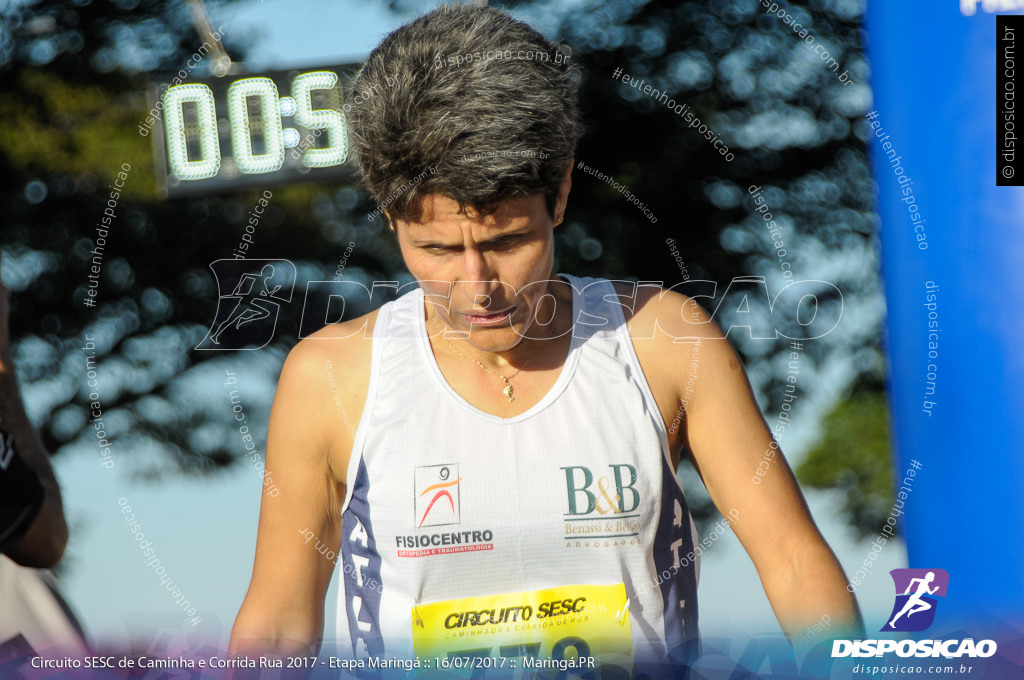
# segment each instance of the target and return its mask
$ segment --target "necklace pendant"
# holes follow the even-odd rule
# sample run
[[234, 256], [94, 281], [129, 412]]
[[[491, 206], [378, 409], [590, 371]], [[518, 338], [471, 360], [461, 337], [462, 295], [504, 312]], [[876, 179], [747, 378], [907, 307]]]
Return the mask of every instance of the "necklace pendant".
[[514, 401], [513, 394], [513, 390], [511, 385], [507, 385], [502, 392], [507, 396], [510, 403]]

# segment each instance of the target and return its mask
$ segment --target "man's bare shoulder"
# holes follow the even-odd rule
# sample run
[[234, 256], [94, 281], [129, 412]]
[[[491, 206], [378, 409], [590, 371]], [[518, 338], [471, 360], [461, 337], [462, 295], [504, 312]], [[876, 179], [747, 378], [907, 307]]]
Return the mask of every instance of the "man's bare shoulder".
[[318, 447], [322, 446], [335, 479], [344, 484], [349, 457], [365, 402], [369, 384], [372, 353], [372, 335], [377, 317], [377, 310], [360, 317], [329, 325], [300, 341], [289, 353], [279, 379], [276, 398], [288, 413], [300, 413]]
[[621, 300], [623, 313], [632, 339], [655, 341], [657, 345], [689, 344], [699, 340], [721, 339], [721, 332], [705, 311], [694, 298], [659, 286], [645, 285], [641, 286], [625, 281], [617, 281], [612, 283]]
[[623, 311], [635, 351], [644, 373], [664, 415], [673, 414], [681, 402], [690, 413], [708, 386], [728, 378], [731, 373], [744, 372], [735, 352], [717, 325], [692, 297], [656, 286], [636, 286], [623, 282], [614, 285], [623, 303]]
[[278, 386], [279, 396], [286, 389], [288, 398], [306, 402], [310, 408], [318, 411], [324, 408], [325, 401], [333, 407], [335, 394], [341, 398], [345, 408], [357, 414], [361, 413], [362, 403], [348, 403], [351, 399], [365, 396], [369, 381], [372, 352], [372, 337], [379, 309], [362, 316], [342, 322], [330, 324], [304, 338], [292, 348], [284, 364]]
[[322, 371], [325, 363], [338, 364], [357, 374], [360, 368], [365, 368], [368, 376], [369, 366], [362, 366], [364, 359], [369, 359], [372, 345], [372, 336], [379, 310], [375, 310], [362, 316], [342, 322], [330, 324], [307, 336], [292, 348], [285, 363], [285, 370], [291, 368], [298, 372], [306, 374], [311, 371]]

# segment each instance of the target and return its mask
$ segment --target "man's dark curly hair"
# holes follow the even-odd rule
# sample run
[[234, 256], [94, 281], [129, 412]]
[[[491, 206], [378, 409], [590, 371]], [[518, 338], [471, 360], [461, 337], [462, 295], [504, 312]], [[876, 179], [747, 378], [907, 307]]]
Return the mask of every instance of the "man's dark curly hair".
[[494, 8], [464, 6], [443, 6], [390, 33], [370, 55], [353, 88], [350, 134], [358, 156], [364, 181], [383, 209], [396, 219], [419, 219], [421, 197], [439, 193], [485, 215], [505, 199], [542, 194], [552, 215], [560, 186], [581, 133], [575, 84], [579, 77], [564, 48], [551, 42], [529, 26]]

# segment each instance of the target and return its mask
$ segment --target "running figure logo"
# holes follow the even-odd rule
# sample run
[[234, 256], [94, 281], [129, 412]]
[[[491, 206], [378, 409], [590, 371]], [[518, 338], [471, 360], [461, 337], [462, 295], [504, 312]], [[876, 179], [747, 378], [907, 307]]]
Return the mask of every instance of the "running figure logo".
[[458, 475], [458, 464], [416, 467], [414, 471], [415, 501], [415, 517], [416, 527], [447, 525], [461, 523], [459, 485], [462, 478]]
[[941, 569], [895, 569], [890, 572], [896, 588], [896, 597], [894, 607], [886, 624], [880, 630], [884, 632], [921, 632], [933, 624], [938, 600], [932, 596], [945, 597], [949, 579], [948, 573]]
[[217, 280], [219, 293], [218, 309], [208, 334], [195, 349], [200, 350], [259, 349], [268, 344], [273, 337], [282, 303], [290, 302], [296, 278], [295, 266], [289, 260], [247, 260], [225, 259], [213, 262], [210, 266]]

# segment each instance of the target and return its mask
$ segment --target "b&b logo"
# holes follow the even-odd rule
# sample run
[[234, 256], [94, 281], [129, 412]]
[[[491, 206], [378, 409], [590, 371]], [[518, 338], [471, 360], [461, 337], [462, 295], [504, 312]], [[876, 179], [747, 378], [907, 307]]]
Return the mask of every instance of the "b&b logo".
[[221, 259], [210, 264], [218, 283], [219, 299], [215, 318], [207, 335], [195, 349], [200, 350], [259, 349], [268, 344], [273, 337], [282, 304], [291, 301], [296, 278], [296, 268], [289, 260], [249, 260]]
[[895, 569], [890, 572], [896, 589], [896, 597], [893, 609], [887, 622], [880, 630], [884, 632], [918, 632], [926, 630], [933, 623], [938, 602], [934, 596], [945, 597], [949, 579], [948, 573], [942, 569]]
[[447, 464], [430, 466], [416, 467], [414, 472], [415, 505], [416, 527], [461, 524], [460, 509], [459, 483], [462, 479], [459, 475], [458, 464]]
[[[639, 493], [635, 487], [637, 480], [636, 468], [628, 464], [611, 464], [611, 477], [603, 476], [597, 479], [596, 492], [590, 488], [594, 485], [594, 474], [589, 468], [582, 466], [571, 466], [559, 468], [565, 472], [568, 498], [568, 516], [584, 516], [596, 512], [603, 515], [608, 513], [621, 514], [632, 512], [638, 508], [640, 502]], [[614, 483], [615, 497], [611, 496], [611, 484]]]

